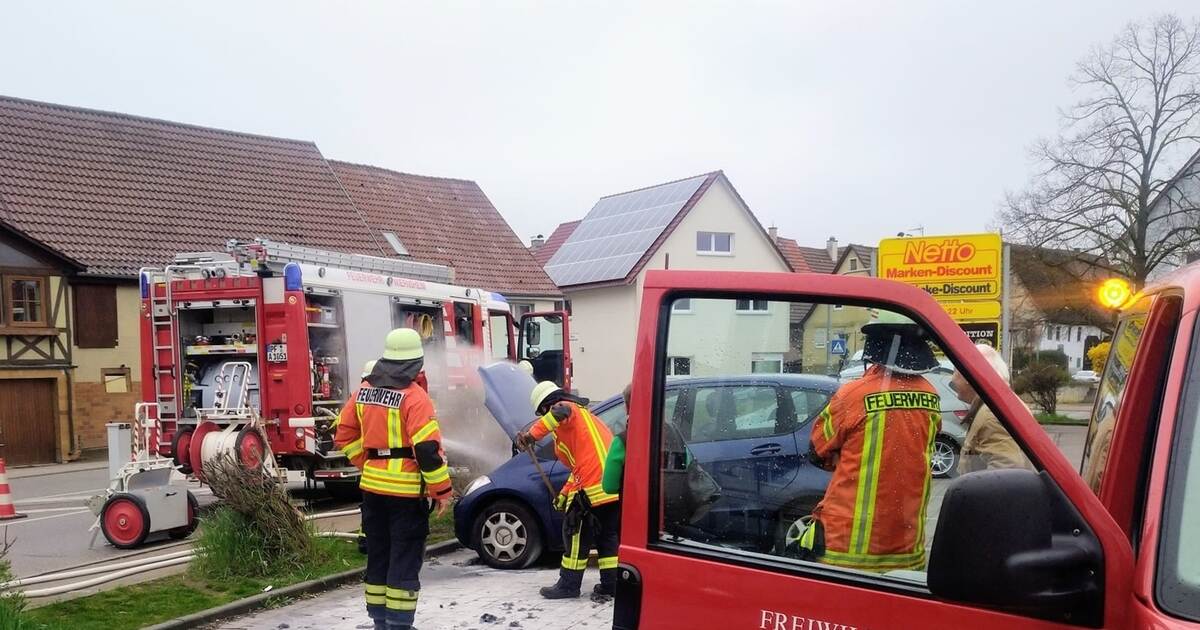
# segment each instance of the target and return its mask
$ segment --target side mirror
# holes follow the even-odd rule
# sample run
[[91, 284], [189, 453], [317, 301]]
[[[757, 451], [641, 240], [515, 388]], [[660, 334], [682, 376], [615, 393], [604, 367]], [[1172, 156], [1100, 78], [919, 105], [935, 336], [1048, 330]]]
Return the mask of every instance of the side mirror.
[[975, 472], [958, 478], [947, 491], [941, 507], [928, 565], [928, 587], [935, 596], [951, 601], [989, 606], [1060, 622], [1099, 626], [1103, 621], [1103, 589], [1104, 559], [1100, 544], [1081, 517], [1048, 477], [1026, 469]]
[[527, 347], [540, 345], [540, 326], [537, 322], [529, 321], [526, 324], [525, 342]]

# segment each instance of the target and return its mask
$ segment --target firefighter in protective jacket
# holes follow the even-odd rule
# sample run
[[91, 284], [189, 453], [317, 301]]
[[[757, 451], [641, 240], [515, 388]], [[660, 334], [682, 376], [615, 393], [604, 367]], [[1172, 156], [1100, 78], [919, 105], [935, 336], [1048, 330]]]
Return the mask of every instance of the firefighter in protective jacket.
[[815, 508], [812, 522], [800, 539], [800, 548], [823, 563], [862, 570], [882, 572], [903, 569], [922, 569], [925, 562], [925, 519], [931, 481], [930, 461], [935, 438], [940, 428], [940, 400], [935, 388], [921, 375], [939, 366], [919, 325], [900, 315], [884, 312], [861, 329], [865, 336], [863, 359], [868, 365], [863, 377], [839, 388], [812, 427], [810, 460], [834, 473], [823, 499]]
[[587, 409], [588, 401], [566, 393], [554, 383], [549, 381], [536, 384], [531, 396], [531, 404], [539, 416], [528, 432], [518, 433], [517, 446], [525, 450], [547, 435], [552, 435], [557, 458], [572, 472], [555, 500], [555, 508], [565, 512], [563, 527], [564, 548], [559, 579], [554, 586], [540, 589], [544, 598], [555, 599], [578, 597], [591, 548], [595, 546], [598, 552], [601, 581], [594, 589], [595, 594], [611, 595], [615, 594], [620, 517], [618, 495], [605, 492], [602, 483], [608, 453], [613, 437], [609, 428]]
[[423, 367], [423, 349], [419, 335], [411, 329], [396, 329], [387, 334], [384, 353], [338, 419], [335, 443], [362, 472], [359, 488], [363, 491], [362, 524], [367, 540], [367, 566], [365, 581], [367, 610], [377, 630], [402, 630], [412, 628], [420, 587], [418, 578], [429, 528], [430, 505], [426, 497], [433, 499], [440, 517], [448, 509], [452, 491], [436, 416], [430, 396], [415, 382]]

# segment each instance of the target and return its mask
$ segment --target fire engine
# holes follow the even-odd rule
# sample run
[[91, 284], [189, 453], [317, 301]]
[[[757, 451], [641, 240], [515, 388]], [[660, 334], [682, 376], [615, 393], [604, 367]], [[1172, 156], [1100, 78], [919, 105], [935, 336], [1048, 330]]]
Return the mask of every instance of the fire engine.
[[[1110, 628], [1200, 629], [1200, 288], [1200, 264], [1193, 264], [1132, 295], [1114, 314], [1113, 341], [1085, 437], [1081, 462], [1072, 462], [941, 306], [922, 290], [889, 280], [844, 276], [734, 272], [650, 271], [645, 278], [628, 424], [619, 573], [613, 625], [614, 630], [735, 627], [774, 630], [921, 628], [952, 630]], [[721, 330], [719, 316], [745, 300], [853, 305], [901, 312], [920, 324], [990, 408], [1034, 467], [970, 472], [946, 483], [925, 571], [853, 571], [774, 553], [743, 549], [666, 522], [666, 502], [686, 500], [687, 493], [671, 494], [663, 480], [684, 466], [669, 463], [664, 426], [687, 433], [692, 418], [708, 419], [681, 396], [673, 400], [666, 387], [671, 355], [716, 348], [709, 359], [740, 349], [712, 334], [688, 346], [695, 329], [672, 315], [673, 302], [689, 298], [695, 311], [709, 314], [708, 328]], [[749, 427], [739, 445], [748, 453], [721, 492], [743, 501], [768, 493], [779, 484], [780, 469], [771, 460], [783, 451], [784, 438], [770, 421], [743, 411], [730, 431]], [[739, 346], [753, 339], [741, 326], [728, 328]], [[813, 424], [804, 424], [797, 440], [806, 440]]]
[[171, 461], [181, 472], [202, 476], [201, 462], [218, 453], [231, 453], [244, 465], [257, 466], [267, 458], [290, 477], [320, 480], [333, 494], [349, 498], [357, 494], [358, 470], [333, 448], [329, 429], [350, 393], [357, 387], [365, 362], [378, 358], [386, 332], [397, 327], [415, 328], [425, 339], [427, 386], [452, 433], [456, 415], [472, 411], [444, 407], [461, 398], [448, 393], [478, 387], [477, 365], [496, 360], [529, 360], [538, 375], [570, 388], [569, 323], [562, 311], [523, 314], [518, 334], [506, 298], [491, 291], [452, 285], [453, 271], [448, 267], [405, 260], [339, 253], [258, 239], [254, 241], [229, 241], [225, 252], [183, 253], [166, 267], [141, 270], [141, 318], [142, 398], [150, 416], [149, 451]]

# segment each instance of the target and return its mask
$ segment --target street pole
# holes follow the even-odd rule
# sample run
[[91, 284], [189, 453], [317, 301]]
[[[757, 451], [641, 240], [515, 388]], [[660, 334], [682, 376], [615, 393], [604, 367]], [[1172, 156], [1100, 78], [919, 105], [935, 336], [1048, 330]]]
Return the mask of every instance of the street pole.
[[1010, 262], [1011, 254], [1009, 244], [1004, 244], [1002, 248], [1002, 299], [1001, 342], [1002, 346], [1000, 350], [1007, 365], [1012, 366], [1012, 343], [1010, 326], [1011, 322], [1010, 301], [1011, 269]]
[[831, 333], [831, 312], [832, 308], [830, 304], [825, 304], [827, 317], [826, 326], [825, 362], [825, 374], [830, 375], [830, 355]]

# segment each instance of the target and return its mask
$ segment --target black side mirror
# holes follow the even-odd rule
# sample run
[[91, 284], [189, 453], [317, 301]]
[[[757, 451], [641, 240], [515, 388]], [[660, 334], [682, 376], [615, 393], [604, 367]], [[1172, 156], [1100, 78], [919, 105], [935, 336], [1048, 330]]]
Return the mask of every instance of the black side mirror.
[[946, 492], [940, 511], [928, 568], [928, 587], [934, 595], [951, 601], [983, 605], [1057, 621], [1100, 627], [1103, 622], [1103, 589], [1104, 561], [1101, 546], [1082, 518], [1049, 477], [1026, 469], [975, 472], [958, 478]]

